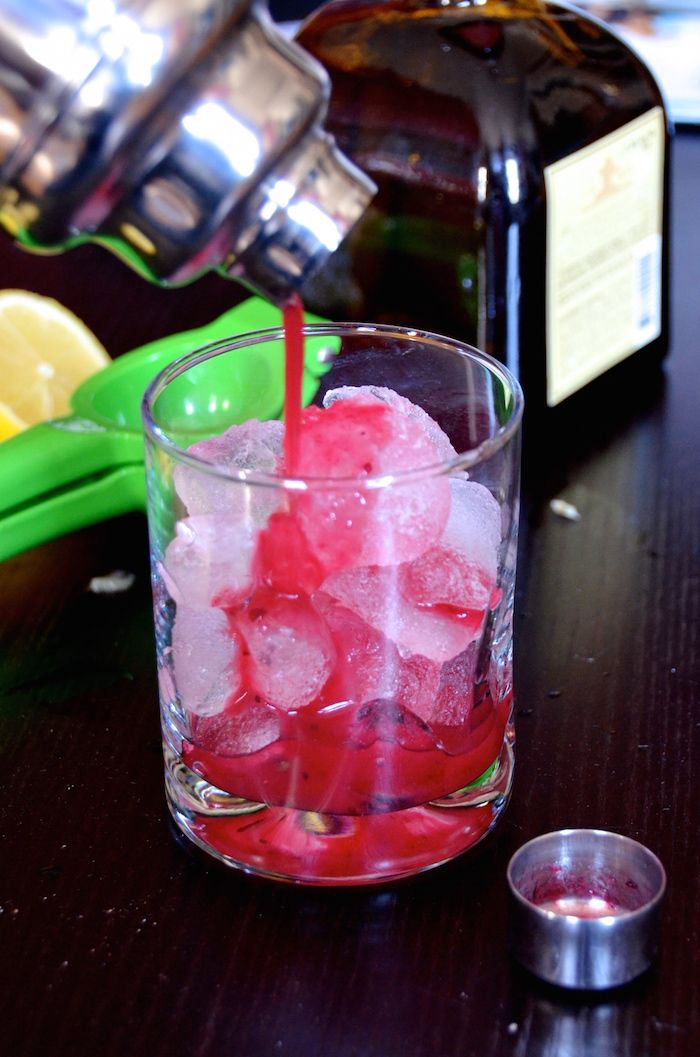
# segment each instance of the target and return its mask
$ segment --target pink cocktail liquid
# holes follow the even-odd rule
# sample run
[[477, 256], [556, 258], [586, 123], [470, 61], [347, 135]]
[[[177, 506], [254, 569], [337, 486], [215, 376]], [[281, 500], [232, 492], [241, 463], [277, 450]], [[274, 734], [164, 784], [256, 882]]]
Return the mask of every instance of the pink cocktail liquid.
[[399, 743], [404, 721], [394, 722], [389, 708], [384, 720], [392, 735], [378, 735], [373, 714], [364, 706], [340, 704], [335, 710], [306, 705], [305, 714], [287, 715], [278, 740], [257, 752], [230, 758], [218, 753], [215, 734], [212, 749], [186, 742], [182, 758], [193, 770], [215, 786], [267, 808], [229, 817], [202, 818], [194, 824], [194, 835], [224, 856], [265, 874], [296, 875], [305, 881], [356, 883], [400, 877], [446, 861], [476, 843], [492, 826], [495, 812], [485, 796], [483, 805], [460, 809], [458, 795], [453, 806], [431, 805], [487, 770], [500, 753], [511, 701], [505, 698], [497, 708], [487, 695], [481, 706], [483, 730], [465, 732], [465, 750], [449, 756], [427, 732], [416, 748]]
[[[478, 841], [489, 830], [508, 793], [511, 760], [502, 754], [511, 706], [510, 686], [499, 694], [495, 664], [481, 646], [485, 624], [501, 600], [495, 584], [499, 510], [487, 490], [462, 479], [411, 486], [411, 494], [383, 512], [393, 529], [391, 561], [386, 563], [375, 499], [350, 494], [328, 498], [292, 492], [280, 506], [267, 510], [233, 564], [217, 579], [208, 563], [209, 586], [193, 580], [191, 545], [208, 536], [225, 551], [225, 525], [196, 512], [203, 499], [195, 484], [176, 473], [176, 484], [192, 516], [166, 554], [163, 577], [177, 605], [172, 641], [175, 682], [189, 717], [189, 734], [173, 752], [169, 793], [178, 822], [197, 842], [227, 861], [254, 872], [317, 884], [359, 884], [404, 876], [448, 860]], [[285, 475], [329, 476], [341, 460], [338, 476], [371, 476], [410, 448], [421, 466], [449, 456], [449, 441], [419, 409], [387, 391], [358, 395], [345, 391], [325, 409], [300, 410], [303, 358], [300, 305], [292, 304], [286, 312], [286, 400], [281, 462]], [[202, 811], [183, 810], [176, 788], [182, 761], [189, 770], [189, 789], [208, 782]], [[487, 540], [463, 539], [450, 518], [460, 504], [468, 511], [475, 505]], [[271, 423], [237, 428], [248, 443], [280, 443]], [[222, 438], [199, 450], [220, 460]], [[412, 504], [406, 530], [396, 526], [408, 501]]]

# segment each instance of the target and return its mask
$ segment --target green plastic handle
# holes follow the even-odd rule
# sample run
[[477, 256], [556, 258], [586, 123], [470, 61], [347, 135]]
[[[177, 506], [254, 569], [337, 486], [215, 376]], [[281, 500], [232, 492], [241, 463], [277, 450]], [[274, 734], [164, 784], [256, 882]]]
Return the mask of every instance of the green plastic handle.
[[118, 515], [146, 508], [144, 469], [140, 463], [121, 467], [107, 474], [78, 482], [73, 488], [49, 496], [30, 506], [21, 507], [3, 517], [0, 523], [0, 562], [24, 551], [64, 534]]
[[141, 434], [131, 431], [104, 427], [78, 416], [70, 416], [37, 425], [5, 441], [0, 448], [0, 488], [3, 510], [0, 526], [0, 535], [3, 535], [9, 514], [19, 508], [33, 507], [39, 501], [47, 502], [50, 497], [66, 486], [124, 464], [139, 463], [143, 457], [143, 442]]

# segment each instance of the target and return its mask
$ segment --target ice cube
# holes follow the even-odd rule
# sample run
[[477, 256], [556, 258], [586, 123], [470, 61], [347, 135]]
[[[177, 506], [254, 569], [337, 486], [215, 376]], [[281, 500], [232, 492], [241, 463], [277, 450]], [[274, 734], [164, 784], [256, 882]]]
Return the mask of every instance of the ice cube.
[[166, 587], [176, 602], [183, 603], [192, 608], [205, 609], [217, 602], [221, 604], [232, 604], [245, 596], [251, 588], [253, 580], [252, 565], [256, 534], [250, 522], [237, 522], [220, 515], [200, 515], [182, 519], [176, 524], [176, 535], [167, 547], [161, 570]]
[[198, 720], [195, 731], [195, 742], [200, 747], [221, 756], [233, 757], [252, 754], [275, 742], [280, 736], [280, 717], [272, 706], [246, 699], [218, 715]]
[[361, 617], [368, 624], [395, 644], [401, 657], [406, 658], [416, 655], [441, 664], [462, 652], [474, 637], [474, 630], [470, 622], [464, 623], [438, 608], [432, 609], [419, 606], [401, 591], [402, 573], [398, 568], [371, 566], [336, 572], [328, 576], [322, 589]]
[[[360, 616], [322, 590], [313, 596], [313, 603], [323, 616], [332, 634], [337, 660], [334, 670], [324, 690], [324, 698], [336, 702], [347, 701], [364, 704], [381, 701], [395, 703], [397, 709], [408, 709], [415, 715], [422, 711], [429, 712], [438, 692], [441, 665], [426, 658], [409, 655], [402, 656], [394, 643]], [[381, 708], [381, 715], [386, 716], [386, 709]]]
[[[392, 739], [415, 750], [434, 746], [440, 739], [439, 726], [460, 726], [468, 715], [473, 695], [473, 682], [478, 643], [473, 641], [460, 653], [443, 663], [420, 654], [402, 653], [383, 634], [369, 625], [357, 614], [323, 591], [313, 595], [313, 601], [331, 630], [337, 656], [336, 666], [324, 690], [324, 698], [330, 703], [347, 701], [368, 707], [358, 714], [356, 726], [351, 735], [362, 745], [369, 744], [378, 736], [391, 740], [391, 716], [398, 722]], [[427, 735], [425, 724], [429, 724], [431, 733]], [[411, 723], [405, 713], [416, 718]]]
[[244, 653], [250, 686], [267, 701], [287, 711], [302, 707], [315, 699], [330, 676], [335, 660], [335, 652], [330, 634], [324, 620], [307, 599], [285, 597], [265, 588], [259, 588], [236, 616], [236, 624], [245, 642]]
[[226, 616], [221, 610], [213, 609], [202, 611], [178, 604], [172, 630], [172, 652], [175, 681], [182, 705], [190, 712], [200, 716], [211, 716], [223, 711], [229, 698], [239, 692], [241, 683], [240, 662], [240, 646], [235, 635], [231, 633]]
[[395, 645], [353, 611], [325, 592], [321, 591], [314, 593], [312, 600], [314, 606], [323, 618], [331, 633], [336, 655], [336, 662], [330, 679], [324, 691], [324, 696], [332, 702], [349, 701], [364, 703], [379, 698], [393, 698], [399, 693], [401, 660]]
[[365, 746], [377, 740], [399, 744], [405, 749], [418, 752], [434, 749], [436, 745], [436, 739], [429, 726], [414, 713], [394, 699], [370, 701], [358, 711], [352, 733], [360, 745]]
[[161, 703], [172, 709], [176, 699], [177, 693], [171, 668], [172, 664], [171, 659], [172, 651], [171, 647], [167, 647], [167, 649], [163, 651], [162, 664], [159, 665], [158, 672], [159, 695]]
[[323, 400], [324, 407], [329, 407], [338, 400], [351, 399], [359, 395], [368, 395], [392, 407], [418, 424], [433, 444], [439, 461], [451, 460], [457, 453], [447, 435], [432, 417], [419, 406], [390, 388], [372, 385], [358, 387], [344, 386], [327, 392]]
[[403, 706], [435, 732], [435, 738], [443, 739], [442, 727], [459, 728], [464, 726], [473, 704], [474, 694], [474, 682], [478, 642], [473, 640], [461, 653], [441, 665], [425, 657], [415, 656], [405, 659], [402, 674], [402, 685], [397, 698]]
[[[230, 519], [250, 521], [255, 525], [263, 525], [271, 512], [279, 507], [282, 501], [282, 493], [273, 486], [251, 485], [239, 480], [228, 481], [213, 473], [179, 464], [174, 471], [175, 488], [190, 514], [226, 514]], [[252, 419], [242, 424], [232, 426], [222, 434], [193, 444], [187, 451], [205, 460], [224, 472], [245, 470], [274, 475], [280, 470], [284, 429], [280, 421], [260, 421]]]
[[446, 524], [450, 500], [448, 480], [440, 476], [374, 488], [352, 488], [351, 480], [394, 474], [429, 466], [439, 461], [433, 443], [414, 421], [372, 395], [362, 394], [333, 402], [327, 409], [309, 408], [303, 412], [299, 464], [301, 474], [314, 478], [344, 478], [348, 483], [338, 487], [318, 487], [299, 494], [295, 501], [295, 513], [315, 555], [326, 570], [373, 564], [396, 564], [419, 556], [437, 539]]
[[439, 607], [472, 627], [474, 635], [478, 633], [485, 613], [492, 599], [496, 578], [500, 537], [500, 512], [497, 502], [485, 487], [477, 483], [457, 478], [450, 478], [452, 501], [450, 514], [439, 545], [431, 548], [413, 562], [402, 565], [399, 571], [400, 589], [406, 598], [423, 607]]
[[429, 717], [423, 716], [427, 721], [452, 726], [458, 726], [464, 724], [473, 705], [475, 676], [479, 645], [476, 641], [470, 644], [467, 649], [443, 666], [440, 675], [440, 683], [434, 709]]
[[450, 477], [449, 482], [451, 494], [450, 512], [440, 542], [443, 547], [456, 551], [481, 568], [492, 584], [496, 580], [498, 565], [498, 555], [501, 539], [501, 517], [499, 505], [489, 489], [476, 482], [457, 477]]
[[413, 562], [401, 566], [399, 570], [400, 588], [404, 596], [418, 605], [432, 608], [439, 607], [464, 623], [470, 622], [476, 635], [491, 599], [494, 583], [482, 568], [458, 551], [442, 547], [434, 547]]

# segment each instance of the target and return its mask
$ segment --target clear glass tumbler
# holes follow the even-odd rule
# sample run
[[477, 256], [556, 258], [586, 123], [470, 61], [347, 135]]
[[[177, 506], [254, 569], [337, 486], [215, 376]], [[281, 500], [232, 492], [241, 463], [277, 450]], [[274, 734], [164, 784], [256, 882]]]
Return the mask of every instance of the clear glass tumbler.
[[[285, 345], [281, 329], [250, 334], [191, 353], [162, 372], [148, 388], [143, 407], [156, 634], [167, 796], [177, 826], [198, 846], [230, 866], [255, 874], [311, 885], [358, 885], [397, 879], [444, 863], [474, 845], [492, 828], [508, 800], [513, 770], [512, 687], [512, 617], [516, 554], [522, 392], [504, 366], [460, 342], [411, 330], [356, 324], [306, 326], [308, 370], [295, 476], [285, 475], [284, 434], [278, 397]], [[259, 363], [259, 388], [242, 390], [240, 363], [254, 356]]]

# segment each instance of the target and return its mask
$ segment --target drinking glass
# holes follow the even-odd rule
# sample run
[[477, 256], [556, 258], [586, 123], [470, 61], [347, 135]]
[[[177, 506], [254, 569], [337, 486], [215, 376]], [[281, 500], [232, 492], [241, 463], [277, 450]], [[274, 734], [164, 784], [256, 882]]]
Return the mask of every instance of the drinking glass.
[[[508, 800], [513, 774], [512, 618], [516, 556], [522, 392], [504, 366], [458, 340], [382, 325], [332, 324], [304, 327], [315, 368], [305, 374], [303, 419], [296, 475], [285, 474], [282, 410], [278, 396], [285, 352], [282, 329], [257, 332], [194, 351], [165, 369], [148, 388], [143, 405], [156, 638], [167, 799], [176, 825], [192, 842], [229, 866], [254, 874], [309, 885], [361, 885], [396, 879], [434, 867], [469, 849], [494, 826]], [[240, 385], [242, 357], [260, 359], [259, 386], [253, 391]]]

